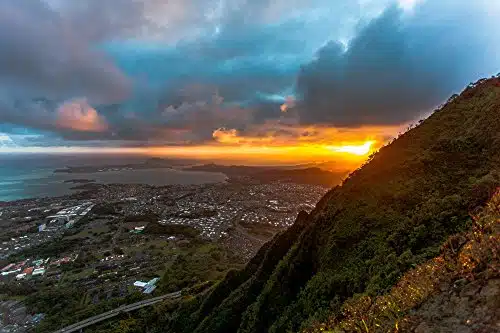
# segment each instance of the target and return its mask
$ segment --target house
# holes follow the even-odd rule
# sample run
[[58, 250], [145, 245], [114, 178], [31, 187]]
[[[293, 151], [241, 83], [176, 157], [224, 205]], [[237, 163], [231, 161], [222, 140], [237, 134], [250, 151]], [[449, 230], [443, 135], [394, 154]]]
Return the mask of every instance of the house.
[[143, 293], [145, 294], [149, 294], [153, 292], [156, 288], [156, 283], [161, 279], [159, 278], [155, 278], [147, 282], [139, 281], [135, 281], [133, 285], [135, 286], [143, 289]]
[[30, 266], [32, 267], [28, 267], [23, 270], [23, 274], [27, 275], [31, 275], [33, 272], [34, 271], [34, 267]]
[[40, 267], [35, 269], [34, 270], [32, 274], [32, 276], [44, 275], [45, 273], [45, 269], [44, 267]]

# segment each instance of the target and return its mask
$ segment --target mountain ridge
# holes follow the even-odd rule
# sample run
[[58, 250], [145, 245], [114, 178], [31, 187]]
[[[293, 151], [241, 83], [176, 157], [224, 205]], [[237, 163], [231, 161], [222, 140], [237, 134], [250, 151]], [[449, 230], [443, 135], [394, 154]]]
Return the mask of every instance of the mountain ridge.
[[220, 165], [213, 163], [189, 167], [183, 170], [188, 171], [221, 172], [231, 179], [235, 181], [247, 178], [253, 181], [264, 182], [273, 182], [277, 181], [281, 182], [303, 184], [318, 185], [331, 187], [340, 183], [345, 174], [344, 172], [334, 172], [325, 170], [318, 167], [274, 166], [275, 167], [259, 166], [229, 165]]
[[[306, 226], [277, 265], [253, 302], [247, 298], [248, 304], [240, 304], [240, 308], [247, 306], [241, 315], [237, 312], [221, 312], [219, 308], [214, 308], [211, 314], [200, 323], [195, 332], [275, 332], [298, 331], [312, 321], [323, 318], [329, 313], [340, 311], [342, 303], [356, 293], [376, 294], [388, 290], [407, 269], [434, 256], [440, 245], [448, 235], [463, 230], [470, 221], [468, 211], [485, 202], [493, 188], [499, 185], [498, 168], [500, 157], [500, 88], [500, 79], [494, 78], [471, 85], [415, 128], [407, 132], [372, 156], [366, 164], [349, 175], [342, 185], [329, 191], [308, 217]], [[221, 319], [236, 314], [235, 322], [228, 326], [220, 324]], [[287, 242], [278, 236], [273, 243]]]
[[488, 201], [500, 185], [500, 78], [493, 78], [472, 83], [458, 96], [454, 96], [443, 106], [426, 119], [373, 154], [364, 165], [350, 174], [343, 182], [326, 193], [310, 214], [300, 213], [295, 223], [263, 246], [243, 270], [229, 272], [226, 277], [204, 294], [189, 296], [173, 310], [164, 312], [155, 323], [145, 320], [149, 332], [202, 333], [222, 333], [299, 332], [331, 319], [342, 318], [345, 305], [356, 296], [374, 297], [387, 294], [406, 272], [438, 256], [448, 237], [468, 231], [473, 224], [471, 215]]
[[[270, 266], [272, 271], [260, 276], [256, 273], [234, 289], [197, 324], [195, 316], [185, 332], [194, 327], [194, 332], [297, 332], [313, 322], [339, 312], [344, 301], [358, 293], [377, 294], [388, 290], [404, 272], [413, 266], [435, 256], [441, 243], [451, 234], [462, 231], [470, 222], [469, 211], [485, 202], [493, 189], [500, 184], [498, 169], [500, 158], [500, 79], [494, 78], [470, 86], [423, 122], [381, 149], [363, 166], [349, 175], [342, 185], [330, 190], [301, 225], [305, 225], [291, 240], [281, 234], [273, 239], [269, 248], [278, 247], [289, 250], [278, 253], [277, 257], [284, 253], [279, 261], [266, 262], [266, 258], [272, 257], [272, 252], [267, 253], [260, 266]], [[239, 297], [246, 283], [251, 284], [257, 280], [262, 287], [247, 292], [247, 297]], [[227, 304], [238, 304], [238, 308], [230, 308]], [[211, 293], [217, 292], [217, 285]]]

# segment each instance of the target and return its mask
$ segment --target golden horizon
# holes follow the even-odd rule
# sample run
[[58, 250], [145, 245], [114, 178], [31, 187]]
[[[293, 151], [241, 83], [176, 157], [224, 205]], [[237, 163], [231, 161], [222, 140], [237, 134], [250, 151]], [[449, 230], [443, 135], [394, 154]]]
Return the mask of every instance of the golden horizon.
[[334, 162], [339, 165], [333, 169], [346, 170], [355, 168], [363, 163], [369, 155], [377, 149], [381, 144], [373, 140], [369, 140], [364, 142], [352, 143], [334, 146], [328, 145], [311, 144], [270, 146], [232, 145], [175, 146], [137, 147], [18, 147], [0, 149], [0, 153], [37, 153], [60, 154], [132, 154], [156, 157], [167, 157], [203, 160], [231, 161], [252, 164], [281, 164]]

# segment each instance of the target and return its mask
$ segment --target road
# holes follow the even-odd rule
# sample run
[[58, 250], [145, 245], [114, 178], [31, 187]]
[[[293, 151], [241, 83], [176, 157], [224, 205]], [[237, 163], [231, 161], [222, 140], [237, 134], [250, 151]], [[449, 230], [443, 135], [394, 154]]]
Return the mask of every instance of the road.
[[78, 331], [84, 328], [116, 316], [122, 313], [130, 312], [144, 307], [152, 305], [161, 301], [168, 298], [173, 299], [181, 297], [181, 292], [176, 292], [167, 294], [127, 305], [124, 305], [117, 308], [109, 311], [86, 319], [53, 332], [54, 333], [69, 333]]

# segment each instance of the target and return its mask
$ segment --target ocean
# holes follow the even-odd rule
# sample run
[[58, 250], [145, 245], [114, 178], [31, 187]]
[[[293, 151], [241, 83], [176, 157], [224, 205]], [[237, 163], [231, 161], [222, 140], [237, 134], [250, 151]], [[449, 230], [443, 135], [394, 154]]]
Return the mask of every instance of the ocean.
[[98, 183], [123, 183], [130, 184], [137, 183], [161, 186], [166, 185], [181, 184], [186, 185], [222, 182], [226, 179], [225, 175], [219, 173], [195, 172], [170, 169], [151, 169], [112, 171], [93, 173], [56, 173], [52, 171], [69, 166], [83, 166], [88, 165], [92, 166], [143, 163], [148, 157], [142, 156], [124, 156], [82, 155], [74, 156], [30, 154], [0, 154], [0, 201], [8, 201], [31, 198], [60, 196], [75, 193], [71, 188], [77, 184], [63, 182], [67, 180], [76, 179], [85, 179], [94, 180]]

